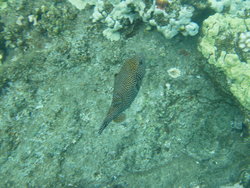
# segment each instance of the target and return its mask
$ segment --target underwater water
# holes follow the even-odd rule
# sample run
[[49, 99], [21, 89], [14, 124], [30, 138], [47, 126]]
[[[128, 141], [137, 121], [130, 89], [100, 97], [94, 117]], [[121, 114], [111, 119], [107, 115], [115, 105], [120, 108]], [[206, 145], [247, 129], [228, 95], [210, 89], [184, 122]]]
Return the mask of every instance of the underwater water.
[[[126, 16], [119, 22], [123, 27], [112, 33], [120, 40], [112, 40], [102, 32], [110, 26], [103, 21], [93, 22], [93, 11], [99, 1], [90, 1], [85, 8], [86, 1], [47, 0], [6, 0], [0, 2], [0, 130], [0, 188], [46, 187], [110, 188], [250, 188], [250, 163], [249, 110], [241, 98], [230, 90], [231, 83], [236, 83], [233, 79], [229, 80], [228, 75], [209, 61], [198, 49], [205, 33], [201, 31], [203, 21], [214, 14], [226, 14], [227, 8], [220, 10], [209, 8], [212, 1], [169, 1], [168, 6], [158, 4], [157, 9], [171, 13], [172, 9], [190, 3], [195, 9], [192, 19], [199, 27], [199, 33], [186, 35], [179, 27], [177, 34], [169, 39], [154, 26], [150, 26], [137, 13], [136, 4], [131, 3], [131, 12], [120, 12]], [[109, 110], [112, 99], [118, 98], [113, 105], [130, 104], [124, 111], [125, 115], [116, 122], [110, 122], [100, 135], [98, 132]], [[145, 65], [145, 75], [138, 80], [138, 75], [133, 77], [130, 71], [135, 71], [139, 68], [133, 64], [131, 69], [121, 70], [127, 60], [135, 55], [142, 57]], [[111, 13], [120, 2], [114, 0], [114, 4], [105, 1], [104, 17]], [[248, 52], [239, 52], [242, 47], [237, 47], [241, 60], [248, 62]], [[158, 2], [144, 0], [147, 8]], [[132, 13], [134, 21], [130, 23], [125, 17]], [[83, 8], [76, 8], [72, 2], [77, 3], [81, 2]], [[217, 50], [228, 50], [222, 44]], [[121, 71], [124, 76], [116, 77]], [[249, 14], [242, 19], [249, 19]]]

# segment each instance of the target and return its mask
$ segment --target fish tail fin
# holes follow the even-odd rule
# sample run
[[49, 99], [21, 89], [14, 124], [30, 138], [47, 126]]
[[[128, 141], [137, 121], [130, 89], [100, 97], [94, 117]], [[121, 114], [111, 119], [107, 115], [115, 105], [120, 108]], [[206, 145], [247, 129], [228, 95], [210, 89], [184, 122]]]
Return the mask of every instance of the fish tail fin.
[[110, 121], [105, 121], [105, 119], [101, 126], [98, 132], [99, 135], [101, 135], [103, 131], [108, 125]]
[[110, 122], [117, 117], [120, 113], [118, 113], [119, 111], [117, 113], [117, 109], [113, 108], [111, 108], [108, 113], [106, 118], [104, 120], [98, 132], [100, 134], [102, 134], [103, 130], [107, 127]]

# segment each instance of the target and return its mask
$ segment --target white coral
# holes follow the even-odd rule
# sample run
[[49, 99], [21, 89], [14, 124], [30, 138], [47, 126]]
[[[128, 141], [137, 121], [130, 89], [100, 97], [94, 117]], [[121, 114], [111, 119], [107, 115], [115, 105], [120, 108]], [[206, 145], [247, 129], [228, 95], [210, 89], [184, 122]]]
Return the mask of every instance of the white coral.
[[239, 39], [239, 40], [238, 44], [240, 48], [241, 48], [243, 52], [250, 52], [250, 31], [246, 32], [244, 32], [240, 34]]
[[[156, 7], [154, 0], [152, 5], [146, 9], [146, 6], [144, 2], [140, 0], [126, 0], [122, 1], [118, 0], [106, 0], [114, 6], [113, 10], [109, 13], [106, 12], [104, 6], [104, 0], [93, 1], [95, 0], [90, 0], [87, 4], [95, 5], [94, 10], [92, 17], [93, 22], [100, 21], [106, 24], [106, 28], [103, 32], [104, 36], [110, 40], [115, 41], [120, 39], [120, 35], [119, 30], [125, 26], [123, 24], [126, 19], [132, 24], [135, 20], [139, 18], [143, 20], [147, 24], [156, 27], [158, 31], [162, 33], [168, 39], [172, 38], [180, 32], [185, 36], [189, 35], [192, 36], [196, 35], [198, 32], [199, 26], [195, 23], [190, 20], [193, 14], [194, 8], [190, 6], [180, 6], [175, 10], [171, 12], [166, 12]], [[169, 23], [165, 25], [161, 25], [155, 18], [161, 16], [166, 20], [169, 20]], [[69, 0], [71, 3], [80, 1], [85, 2], [84, 0]], [[85, 7], [87, 3], [83, 3]]]
[[185, 30], [181, 33], [185, 36], [189, 35], [192, 36], [193, 36], [197, 34], [199, 30], [199, 26], [195, 23], [193, 22], [191, 22], [185, 26]]
[[250, 10], [250, 1], [248, 0], [208, 0], [210, 4], [211, 8], [217, 12], [222, 12], [226, 10], [226, 8], [229, 14], [240, 16], [245, 15], [245, 12]]

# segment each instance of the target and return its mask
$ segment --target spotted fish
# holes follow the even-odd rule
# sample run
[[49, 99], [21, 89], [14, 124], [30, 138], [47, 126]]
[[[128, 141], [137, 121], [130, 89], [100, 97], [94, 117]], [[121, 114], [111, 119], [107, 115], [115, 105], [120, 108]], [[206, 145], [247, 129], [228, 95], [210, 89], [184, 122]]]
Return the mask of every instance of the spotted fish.
[[99, 130], [99, 134], [101, 134], [111, 121], [117, 118], [124, 111], [128, 108], [129, 108], [131, 104], [137, 95], [141, 85], [143, 77], [144, 77], [145, 73], [145, 66], [144, 59], [139, 56], [135, 56], [130, 59], [127, 60], [121, 68], [120, 72], [116, 74], [115, 75], [113, 97], [109, 110]]

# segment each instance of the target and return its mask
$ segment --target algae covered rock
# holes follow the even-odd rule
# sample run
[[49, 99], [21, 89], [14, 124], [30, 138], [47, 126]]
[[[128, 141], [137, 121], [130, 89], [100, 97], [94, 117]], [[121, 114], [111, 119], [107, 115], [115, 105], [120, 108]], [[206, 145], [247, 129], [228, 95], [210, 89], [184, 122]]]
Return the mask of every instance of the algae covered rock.
[[0, 10], [6, 8], [7, 4], [7, 2], [6, 4], [7, 0], [0, 0]]
[[244, 107], [250, 111], [250, 55], [249, 51], [245, 50], [240, 44], [240, 37], [243, 33], [247, 33], [250, 23], [250, 19], [246, 19], [234, 17], [230, 15], [216, 14], [211, 16], [204, 21], [202, 29], [202, 36], [198, 48], [209, 63], [222, 70], [226, 76], [227, 80], [230, 90], [240, 103]]

